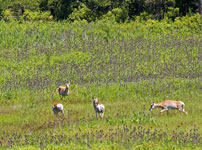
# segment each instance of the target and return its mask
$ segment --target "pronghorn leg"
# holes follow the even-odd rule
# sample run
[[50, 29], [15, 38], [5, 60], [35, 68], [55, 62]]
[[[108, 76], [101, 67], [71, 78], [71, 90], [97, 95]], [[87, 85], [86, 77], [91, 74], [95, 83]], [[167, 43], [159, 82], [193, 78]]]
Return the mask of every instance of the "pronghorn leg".
[[179, 107], [179, 111], [180, 111], [186, 114], [187, 115], [188, 114], [184, 109], [184, 104], [180, 109]]
[[102, 118], [102, 114], [100, 112], [99, 114], [99, 118]]
[[168, 111], [168, 109], [164, 108], [166, 109], [163, 109], [159, 112], [161, 113], [165, 111], [169, 112]]
[[56, 117], [58, 115], [58, 111], [56, 109], [55, 113]]
[[183, 111], [187, 116], [188, 112], [186, 112], [183, 108]]
[[63, 116], [64, 116], [64, 110], [61, 111]]
[[104, 116], [104, 112], [100, 113], [100, 117], [102, 120]]
[[103, 110], [102, 117], [103, 119], [104, 116], [104, 112]]
[[187, 116], [188, 113], [183, 109], [185, 108], [182, 108], [178, 110], [186, 114]]
[[97, 117], [97, 111], [96, 113], [96, 119]]

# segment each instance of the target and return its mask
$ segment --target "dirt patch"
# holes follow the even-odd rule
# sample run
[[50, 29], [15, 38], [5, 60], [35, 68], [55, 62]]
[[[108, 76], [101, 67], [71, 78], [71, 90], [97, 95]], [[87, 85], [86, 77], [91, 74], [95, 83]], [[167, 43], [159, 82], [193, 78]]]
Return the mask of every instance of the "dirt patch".
[[[16, 113], [17, 110], [21, 109], [22, 105], [14, 105], [10, 106], [7, 107], [5, 106], [3, 107], [4, 106], [0, 107], [0, 114], [11, 114]], [[5, 108], [6, 108], [6, 109], [5, 110]]]
[[15, 110], [0, 110], [0, 114], [12, 114], [16, 112]]

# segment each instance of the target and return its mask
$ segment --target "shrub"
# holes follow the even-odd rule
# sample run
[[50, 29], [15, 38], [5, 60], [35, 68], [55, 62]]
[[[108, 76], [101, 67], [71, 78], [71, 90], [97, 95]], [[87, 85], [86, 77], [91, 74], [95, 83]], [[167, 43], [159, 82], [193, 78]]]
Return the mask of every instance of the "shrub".
[[141, 16], [137, 16], [134, 18], [136, 22], [140, 22], [150, 20], [148, 19], [152, 19], [152, 15], [146, 12], [143, 12], [139, 15]]
[[168, 17], [168, 18], [173, 20], [173, 22], [175, 18], [180, 16], [179, 9], [179, 8], [168, 7], [168, 11], [167, 14], [164, 15]]
[[202, 15], [198, 14], [194, 14], [196, 15], [190, 16], [179, 17], [175, 19], [174, 26], [179, 29], [188, 28], [188, 30], [193, 31], [191, 32], [198, 31], [196, 32], [201, 32], [202, 28]]
[[114, 10], [108, 12], [107, 14], [103, 15], [102, 19], [105, 20], [113, 20], [120, 23], [123, 22], [125, 22], [128, 18], [128, 14], [127, 10], [122, 9], [120, 8], [117, 8], [113, 9]]
[[93, 18], [91, 10], [84, 4], [82, 2], [79, 7], [80, 8], [75, 8], [71, 14], [69, 16], [69, 20], [72, 21], [77, 21], [82, 20], [93, 21]]
[[12, 21], [16, 20], [16, 16], [15, 18], [14, 15], [11, 9], [7, 9], [3, 11], [2, 14], [4, 20], [7, 21]]
[[36, 11], [36, 12], [28, 10], [26, 10], [23, 15], [23, 19], [27, 21], [39, 21], [40, 20], [45, 21], [52, 20], [53, 17], [50, 15], [50, 12], [42, 12]]

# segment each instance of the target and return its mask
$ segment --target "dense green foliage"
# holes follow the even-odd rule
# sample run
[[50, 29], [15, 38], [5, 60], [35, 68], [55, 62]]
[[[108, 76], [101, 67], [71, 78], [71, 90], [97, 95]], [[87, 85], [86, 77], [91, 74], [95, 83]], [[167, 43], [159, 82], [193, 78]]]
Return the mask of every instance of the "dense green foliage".
[[[0, 145], [2, 149], [94, 149], [193, 149], [201, 149], [202, 145], [201, 128], [202, 120], [200, 116], [202, 115], [201, 95], [202, 83], [201, 77], [202, 73], [202, 16], [198, 14], [177, 18], [174, 22], [167, 18], [160, 21], [144, 19], [147, 15], [136, 17], [136, 21], [128, 23], [118, 24], [116, 18], [123, 17], [121, 10], [115, 9], [120, 15], [110, 21], [106, 18], [96, 22], [87, 23], [85, 20], [72, 23], [65, 22], [19, 22], [13, 21], [6, 22], [2, 20], [0, 24], [0, 112]], [[173, 99], [185, 101], [187, 116], [176, 111], [170, 111], [168, 116], [164, 114], [159, 114], [159, 110], [148, 111], [151, 101], [159, 102], [165, 99]], [[92, 97], [98, 97], [106, 107], [106, 112], [103, 120], [96, 120], [91, 101]], [[65, 112], [65, 117], [54, 117], [51, 107], [54, 101], [58, 101], [64, 104]], [[63, 100], [60, 100], [57, 91], [58, 86], [71, 81], [70, 95]], [[113, 11], [105, 17], [112, 15]]]
[[[152, 0], [154, 1], [148, 0], [118, 0], [120, 1], [114, 0], [75, 0], [77, 1], [69, 0], [0, 0], [0, 17], [7, 21], [8, 11], [12, 18], [19, 20], [25, 17], [28, 14], [24, 14], [24, 10], [28, 12], [33, 11], [28, 15], [38, 14], [38, 18], [42, 19], [48, 20], [46, 19], [50, 17], [44, 18], [48, 13], [56, 20], [62, 20], [66, 19], [70, 21], [81, 20], [93, 21], [102, 19], [104, 17], [109, 17], [112, 19], [115, 17], [118, 22], [123, 22], [135, 19], [133, 18], [142, 14], [149, 14], [153, 19], [157, 20], [161, 20], [165, 18], [165, 17], [169, 17], [174, 20], [177, 17], [184, 16], [188, 14], [195, 13], [201, 13], [202, 8], [202, 4], [200, 4], [200, 0], [191, 0], [187, 1], [183, 0]], [[43, 16], [42, 18], [39, 16]]]

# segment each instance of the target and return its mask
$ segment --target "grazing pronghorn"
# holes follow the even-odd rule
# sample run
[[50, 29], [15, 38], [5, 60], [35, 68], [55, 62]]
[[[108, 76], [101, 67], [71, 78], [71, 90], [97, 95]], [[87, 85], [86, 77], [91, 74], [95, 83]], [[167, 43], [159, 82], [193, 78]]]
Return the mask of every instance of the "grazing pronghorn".
[[64, 115], [63, 105], [60, 103], [56, 102], [54, 103], [52, 108], [55, 115], [58, 115], [59, 112], [63, 113], [61, 114]]
[[93, 106], [96, 113], [96, 119], [97, 117], [97, 112], [102, 119], [104, 116], [104, 112], [105, 108], [104, 105], [98, 102], [98, 98], [93, 98]]
[[58, 90], [60, 97], [61, 95], [61, 100], [64, 96], [68, 96], [69, 94], [70, 83], [68, 83], [68, 85], [67, 83], [65, 87], [63, 86], [59, 86]]
[[186, 114], [188, 114], [184, 109], [185, 105], [184, 102], [180, 101], [166, 100], [163, 101], [159, 103], [156, 103], [156, 105], [153, 101], [150, 108], [150, 111], [156, 107], [162, 108], [161, 112], [160, 110], [161, 113], [165, 111], [167, 111], [167, 115], [168, 114], [168, 110], [171, 109], [177, 109], [182, 112]]

